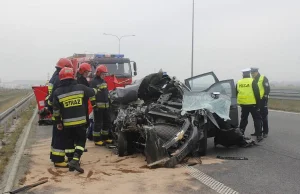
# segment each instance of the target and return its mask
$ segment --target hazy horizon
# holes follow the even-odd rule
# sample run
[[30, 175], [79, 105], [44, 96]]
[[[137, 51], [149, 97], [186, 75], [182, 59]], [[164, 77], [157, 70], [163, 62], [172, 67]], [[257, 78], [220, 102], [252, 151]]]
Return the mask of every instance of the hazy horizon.
[[[116, 37], [104, 36], [103, 33], [109, 33], [119, 35], [135, 34], [136, 36], [122, 39], [121, 46], [121, 53], [138, 63], [138, 79], [161, 68], [171, 75], [177, 76], [181, 80], [190, 76], [191, 56], [191, 36], [192, 0], [170, 0], [158, 1], [118, 0], [106, 1], [86, 0], [60, 1], [16, 0], [14, 1], [1, 1], [0, 6], [0, 24], [1, 28], [0, 45], [0, 56], [2, 60], [0, 75], [2, 82], [17, 80], [46, 80], [48, 74], [52, 75], [55, 64], [60, 57], [66, 57], [75, 53], [94, 52], [118, 53], [118, 43]], [[201, 1], [195, 0], [195, 7], [194, 75], [212, 71], [221, 79], [241, 79], [241, 70], [250, 66], [259, 67], [262, 74], [266, 75], [270, 81], [300, 81], [298, 74], [300, 59], [300, 26], [299, 15], [300, 2], [293, 0], [281, 1], [277, 0], [251, 1], [230, 0]]]

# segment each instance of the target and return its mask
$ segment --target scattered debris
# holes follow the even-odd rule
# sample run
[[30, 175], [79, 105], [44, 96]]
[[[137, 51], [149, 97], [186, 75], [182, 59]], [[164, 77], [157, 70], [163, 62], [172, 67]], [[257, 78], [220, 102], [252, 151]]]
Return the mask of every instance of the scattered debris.
[[26, 176], [24, 177], [19, 180], [19, 184], [21, 185], [25, 185], [24, 184], [26, 181]]
[[114, 170], [123, 172], [124, 173], [143, 173], [143, 171], [132, 170], [126, 169], [114, 169]]
[[217, 156], [218, 159], [234, 160], [248, 160], [248, 158], [244, 157], [233, 157], [227, 156], [229, 157], [221, 156]]
[[89, 178], [93, 175], [93, 171], [90, 170], [88, 173], [87, 178]]
[[56, 176], [60, 176], [60, 173], [53, 171], [53, 169], [52, 168], [48, 168], [48, 172], [53, 175]]
[[8, 193], [13, 194], [18, 193], [22, 191], [28, 190], [37, 186], [45, 183], [48, 182], [48, 178], [47, 180], [40, 181], [36, 183], [28, 185], [12, 191], [8, 192]]

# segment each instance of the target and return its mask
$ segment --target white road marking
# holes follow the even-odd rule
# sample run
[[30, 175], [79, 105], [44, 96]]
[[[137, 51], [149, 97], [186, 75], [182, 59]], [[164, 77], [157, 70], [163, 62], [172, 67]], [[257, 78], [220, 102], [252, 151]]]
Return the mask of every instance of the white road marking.
[[182, 166], [186, 168], [189, 170], [190, 177], [191, 176], [198, 180], [205, 185], [209, 187], [213, 190], [221, 194], [238, 194], [238, 192], [234, 190], [229, 187], [228, 187], [216, 180], [209, 176], [197, 169], [193, 167], [185, 165]]
[[[280, 110], [268, 109], [270, 112], [274, 112], [283, 113], [289, 114], [300, 115], [300, 113], [294, 112], [284, 111]], [[241, 107], [239, 106], [238, 106], [239, 108]]]
[[300, 115], [300, 113], [292, 112], [285, 111], [277, 110], [269, 109], [269, 111], [273, 112], [284, 113], [289, 114]]

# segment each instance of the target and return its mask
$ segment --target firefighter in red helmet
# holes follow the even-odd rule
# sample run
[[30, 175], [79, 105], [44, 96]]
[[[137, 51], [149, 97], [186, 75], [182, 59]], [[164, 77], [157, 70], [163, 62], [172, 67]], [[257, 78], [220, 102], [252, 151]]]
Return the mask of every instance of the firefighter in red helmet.
[[[79, 67], [77, 73], [77, 83], [80, 84], [84, 85], [88, 87], [89, 87], [89, 83], [87, 79], [91, 73], [92, 69], [90, 64], [88, 63], [81, 63]], [[90, 104], [88, 103], [90, 103], [88, 99], [85, 100], [87, 101], [83, 102], [87, 105], [85, 106], [86, 110], [86, 116], [87, 121], [86, 128], [87, 130], [90, 126], [89, 111], [89, 109], [88, 108]], [[88, 138], [91, 139], [91, 138], [92, 137]], [[84, 150], [87, 151], [87, 149]], [[89, 131], [88, 129], [87, 131]]]
[[88, 87], [89, 87], [89, 83], [87, 79], [89, 75], [90, 74], [92, 69], [91, 70], [91, 65], [87, 63], [84, 63], [80, 64], [77, 74], [77, 82], [80, 84], [82, 84]]
[[74, 73], [73, 68], [69, 68], [65, 67], [59, 72], [60, 85], [53, 93], [53, 115], [55, 118], [55, 123], [59, 131], [63, 131], [65, 137], [64, 141], [65, 147], [66, 152], [69, 159], [69, 170], [71, 171], [76, 170], [81, 173], [84, 173], [84, 171], [80, 166], [79, 162], [82, 155], [84, 151], [86, 140], [85, 126], [87, 122], [86, 117], [86, 106], [88, 106], [84, 102], [91, 97], [97, 95], [97, 89], [93, 89], [77, 83], [74, 79]]
[[[63, 142], [64, 140], [64, 134], [60, 131], [58, 130], [56, 125], [55, 124], [53, 125], [52, 136], [51, 146], [50, 157], [51, 161], [53, 162], [55, 167], [67, 168], [68, 166], [65, 159], [65, 150]], [[59, 76], [60, 71], [65, 67], [73, 68], [73, 66], [70, 60], [66, 58], [60, 58], [55, 67], [56, 67], [56, 70], [53, 75], [49, 82], [48, 87], [48, 91], [49, 95], [46, 98], [46, 105], [52, 114], [53, 114], [52, 108], [53, 96], [53, 92], [58, 88], [60, 83]], [[52, 120], [54, 120], [54, 117], [52, 117]]]
[[96, 105], [95, 103], [93, 106], [94, 114], [94, 124], [93, 137], [95, 145], [100, 146], [105, 145], [105, 143], [112, 143], [112, 139], [109, 139], [109, 135], [111, 124], [111, 119], [109, 113], [109, 106], [110, 102], [108, 89], [106, 81], [104, 79], [108, 73], [107, 67], [104, 65], [99, 65], [96, 70], [96, 76], [91, 82], [90, 86], [99, 90], [99, 91], [95, 97], [91, 98], [91, 100], [95, 100]]

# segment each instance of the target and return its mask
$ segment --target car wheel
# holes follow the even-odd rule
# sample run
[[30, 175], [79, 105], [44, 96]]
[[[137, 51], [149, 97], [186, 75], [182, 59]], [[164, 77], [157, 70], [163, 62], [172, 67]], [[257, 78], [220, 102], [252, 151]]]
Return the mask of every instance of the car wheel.
[[126, 134], [127, 136], [127, 155], [131, 155], [134, 154], [134, 145], [133, 140], [134, 142], [135, 136], [137, 134], [133, 133], [130, 133], [130, 132]]
[[200, 141], [199, 147], [199, 151], [198, 151], [200, 156], [205, 156], [207, 153], [207, 138], [208, 124], [205, 124], [203, 127], [203, 137]]
[[124, 132], [119, 132], [118, 139], [118, 155], [121, 157], [125, 156], [125, 154], [127, 151], [127, 142], [126, 133]]

